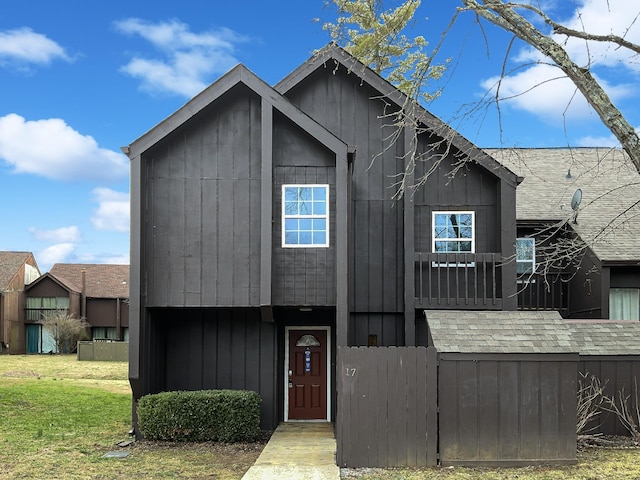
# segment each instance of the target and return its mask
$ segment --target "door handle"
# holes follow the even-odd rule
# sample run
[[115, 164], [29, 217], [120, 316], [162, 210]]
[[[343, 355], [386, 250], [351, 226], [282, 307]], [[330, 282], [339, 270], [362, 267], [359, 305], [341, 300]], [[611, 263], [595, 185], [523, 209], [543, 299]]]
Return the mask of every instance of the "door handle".
[[292, 370], [288, 370], [288, 376], [291, 377], [292, 377]]

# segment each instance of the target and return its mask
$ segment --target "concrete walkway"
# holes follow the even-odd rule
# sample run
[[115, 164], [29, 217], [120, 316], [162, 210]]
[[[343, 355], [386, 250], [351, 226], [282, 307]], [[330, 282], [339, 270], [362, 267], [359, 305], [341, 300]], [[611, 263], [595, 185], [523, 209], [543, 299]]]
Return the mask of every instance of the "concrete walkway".
[[295, 423], [283, 423], [279, 425], [255, 463], [244, 476], [242, 480], [269, 480], [273, 479], [284, 480], [291, 479], [340, 480], [340, 470], [336, 463], [336, 442], [332, 423], [317, 423], [297, 422]]

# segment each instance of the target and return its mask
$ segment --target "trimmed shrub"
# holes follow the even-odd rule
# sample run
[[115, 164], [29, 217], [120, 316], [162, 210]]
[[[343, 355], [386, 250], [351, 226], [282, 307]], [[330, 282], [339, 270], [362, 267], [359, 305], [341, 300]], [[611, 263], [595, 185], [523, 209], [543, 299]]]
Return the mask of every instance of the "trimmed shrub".
[[256, 392], [241, 390], [202, 390], [198, 391], [173, 391], [147, 395], [140, 398], [137, 407], [138, 423], [140, 431], [147, 440], [181, 441], [190, 441], [247, 442], [256, 440], [259, 436], [260, 409], [261, 399]]

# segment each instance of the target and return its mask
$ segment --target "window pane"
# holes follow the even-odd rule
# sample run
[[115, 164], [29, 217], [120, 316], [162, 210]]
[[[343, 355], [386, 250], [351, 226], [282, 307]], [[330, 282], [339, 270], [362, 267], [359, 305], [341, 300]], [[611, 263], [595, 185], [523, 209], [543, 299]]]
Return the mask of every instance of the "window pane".
[[326, 193], [327, 191], [326, 187], [314, 187], [313, 190], [313, 197], [315, 201], [319, 200], [326, 201]]
[[472, 238], [473, 235], [471, 227], [461, 227], [460, 230], [460, 238]]
[[300, 231], [299, 236], [299, 244], [310, 245], [312, 244], [312, 236], [310, 231]]
[[298, 233], [296, 232], [286, 232], [285, 237], [285, 244], [290, 245], [294, 245], [298, 244]]
[[313, 228], [311, 228], [312, 224], [312, 220], [310, 219], [300, 219], [299, 222], [299, 230], [303, 231], [304, 230], [309, 231]]
[[298, 214], [298, 202], [288, 201], [286, 201], [284, 210], [286, 215], [294, 215]]
[[472, 251], [471, 246], [471, 242], [465, 241], [460, 241], [462, 242], [457, 242], [459, 245], [459, 250], [457, 251], [464, 252], [470, 252]]
[[326, 240], [326, 233], [324, 232], [314, 232], [313, 235], [313, 244], [318, 245], [323, 245], [327, 243]]
[[298, 226], [299, 220], [297, 219], [286, 219], [285, 222], [285, 229], [287, 232], [294, 231], [299, 229], [299, 224]]
[[316, 215], [325, 215], [326, 213], [326, 202], [324, 201], [314, 201], [313, 204], [313, 214]]
[[299, 197], [301, 201], [307, 201], [312, 200], [312, 189], [308, 187], [301, 187], [298, 189], [299, 195]]

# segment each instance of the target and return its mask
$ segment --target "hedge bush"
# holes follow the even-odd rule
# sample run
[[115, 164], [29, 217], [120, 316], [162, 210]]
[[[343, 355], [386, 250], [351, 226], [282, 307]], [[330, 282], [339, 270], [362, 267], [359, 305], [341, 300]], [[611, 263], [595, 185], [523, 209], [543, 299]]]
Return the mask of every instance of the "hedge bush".
[[140, 398], [137, 407], [138, 425], [141, 433], [147, 440], [188, 441], [250, 442], [258, 439], [260, 432], [259, 426], [261, 397], [255, 392], [242, 390], [203, 390], [199, 391], [173, 391], [147, 395]]

